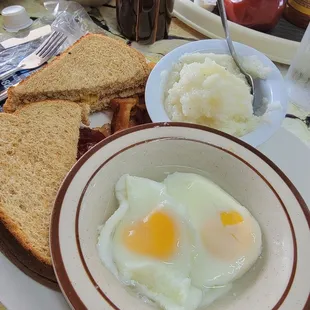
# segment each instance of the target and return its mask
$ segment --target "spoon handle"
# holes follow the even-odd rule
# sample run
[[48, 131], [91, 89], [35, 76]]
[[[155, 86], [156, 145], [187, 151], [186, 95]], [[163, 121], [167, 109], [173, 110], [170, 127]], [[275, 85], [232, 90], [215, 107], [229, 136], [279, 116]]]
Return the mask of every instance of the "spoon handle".
[[244, 73], [244, 69], [242, 67], [239, 62], [239, 60], [234, 48], [233, 43], [230, 36], [229, 30], [226, 13], [224, 2], [224, 0], [218, 0], [217, 3], [218, 3], [218, 7], [221, 19], [225, 34], [226, 42], [227, 40], [228, 47], [233, 58], [237, 66], [239, 67], [240, 71]]
[[217, 0], [218, 6], [219, 11], [221, 19], [225, 34], [226, 41], [231, 55], [233, 59], [240, 71], [244, 74], [246, 79], [247, 79], [248, 83], [251, 88], [251, 93], [254, 97], [254, 91], [255, 93], [254, 86], [254, 81], [251, 75], [246, 72], [246, 71], [241, 64], [238, 57], [234, 47], [230, 36], [228, 24], [225, 7], [224, 2], [224, 0]]

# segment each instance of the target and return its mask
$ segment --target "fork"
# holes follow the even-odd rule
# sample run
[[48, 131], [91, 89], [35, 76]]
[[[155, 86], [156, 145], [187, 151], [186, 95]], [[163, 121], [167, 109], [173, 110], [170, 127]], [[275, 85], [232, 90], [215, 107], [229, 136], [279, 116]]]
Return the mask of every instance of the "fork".
[[26, 69], [32, 69], [36, 68], [40, 66], [48, 60], [57, 52], [59, 47], [64, 43], [67, 38], [65, 34], [57, 31], [53, 31], [49, 37], [32, 53], [26, 57], [14, 68], [0, 75], [0, 80], [4, 80], [12, 75], [16, 72]]

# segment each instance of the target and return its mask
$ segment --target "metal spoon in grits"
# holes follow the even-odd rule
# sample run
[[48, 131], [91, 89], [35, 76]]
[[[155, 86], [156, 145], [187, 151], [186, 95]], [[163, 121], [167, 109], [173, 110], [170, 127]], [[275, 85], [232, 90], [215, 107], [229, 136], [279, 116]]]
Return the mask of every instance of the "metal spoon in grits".
[[218, 3], [218, 7], [221, 19], [225, 34], [227, 44], [232, 57], [234, 60], [237, 66], [240, 70], [245, 76], [248, 83], [251, 89], [251, 93], [253, 96], [252, 107], [253, 105], [253, 111], [258, 110], [259, 107], [255, 106], [255, 92], [254, 81], [251, 75], [246, 72], [240, 63], [232, 42], [230, 35], [229, 30], [226, 13], [224, 2], [224, 0], [218, 0], [217, 3]]

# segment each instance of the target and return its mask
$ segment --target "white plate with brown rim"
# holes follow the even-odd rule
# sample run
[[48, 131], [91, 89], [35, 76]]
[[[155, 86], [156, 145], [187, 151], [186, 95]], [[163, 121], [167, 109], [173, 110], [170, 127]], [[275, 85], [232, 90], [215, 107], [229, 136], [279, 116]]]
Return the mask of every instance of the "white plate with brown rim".
[[248, 208], [259, 223], [263, 234], [263, 248], [262, 255], [253, 268], [233, 284], [231, 291], [208, 307], [208, 310], [224, 309], [231, 310], [277, 310], [305, 310], [310, 308], [310, 283], [307, 271], [310, 258], [310, 215], [305, 203], [294, 186], [279, 168], [260, 152], [240, 140], [218, 131], [201, 126], [179, 123], [149, 124], [136, 127], [113, 135], [95, 146], [78, 161], [62, 184], [55, 203], [50, 232], [52, 257], [55, 271], [62, 291], [73, 309], [108, 309], [145, 310], [154, 308], [132, 295], [101, 263], [97, 250], [98, 226], [102, 225], [117, 207], [114, 195], [114, 186], [120, 176], [126, 173], [158, 180], [163, 180], [168, 172], [195, 172], [208, 177]]

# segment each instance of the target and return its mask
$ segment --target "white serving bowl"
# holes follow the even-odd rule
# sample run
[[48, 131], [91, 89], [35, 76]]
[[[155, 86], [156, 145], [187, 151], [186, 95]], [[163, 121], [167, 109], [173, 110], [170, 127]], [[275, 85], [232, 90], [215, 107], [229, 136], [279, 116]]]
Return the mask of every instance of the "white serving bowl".
[[[286, 113], [288, 101], [287, 93], [285, 87], [282, 75], [278, 69], [270, 59], [260, 52], [250, 47], [240, 43], [234, 42], [235, 49], [238, 55], [243, 56], [250, 56], [255, 55], [261, 61], [263, 65], [272, 69], [266, 80], [257, 80], [256, 84], [257, 96], [267, 99], [269, 103], [273, 103], [277, 102], [281, 104], [281, 108], [269, 112], [268, 117], [268, 122], [262, 122], [255, 130], [240, 138], [244, 141], [255, 147], [256, 147], [269, 139], [281, 125]], [[199, 52], [221, 54], [230, 54], [225, 40], [210, 39], [192, 42], [181, 46], [173, 50], [162, 58], [156, 65], [149, 76], [146, 87], [145, 96], [146, 106], [152, 122], [169, 122], [170, 120], [164, 108], [165, 78], [161, 73], [165, 71], [171, 71], [173, 65], [178, 62], [181, 56], [187, 53], [192, 53]]]
[[309, 272], [310, 250], [309, 211], [302, 198], [290, 181], [271, 161], [258, 151], [240, 140], [215, 130], [202, 126], [179, 123], [141, 125], [115, 134], [96, 145], [78, 161], [62, 184], [55, 202], [50, 231], [51, 251], [55, 272], [62, 290], [73, 309], [92, 309], [150, 310], [154, 308], [140, 300], [126, 289], [101, 263], [97, 250], [98, 227], [104, 223], [118, 207], [114, 193], [115, 183], [125, 173], [162, 181], [170, 172], [193, 172], [207, 177], [219, 185], [242, 204], [247, 207], [259, 223], [263, 234], [263, 249], [261, 257], [250, 271], [234, 283], [231, 291], [206, 309], [211, 310], [271, 310], [300, 310], [310, 306], [309, 294], [310, 290]]

